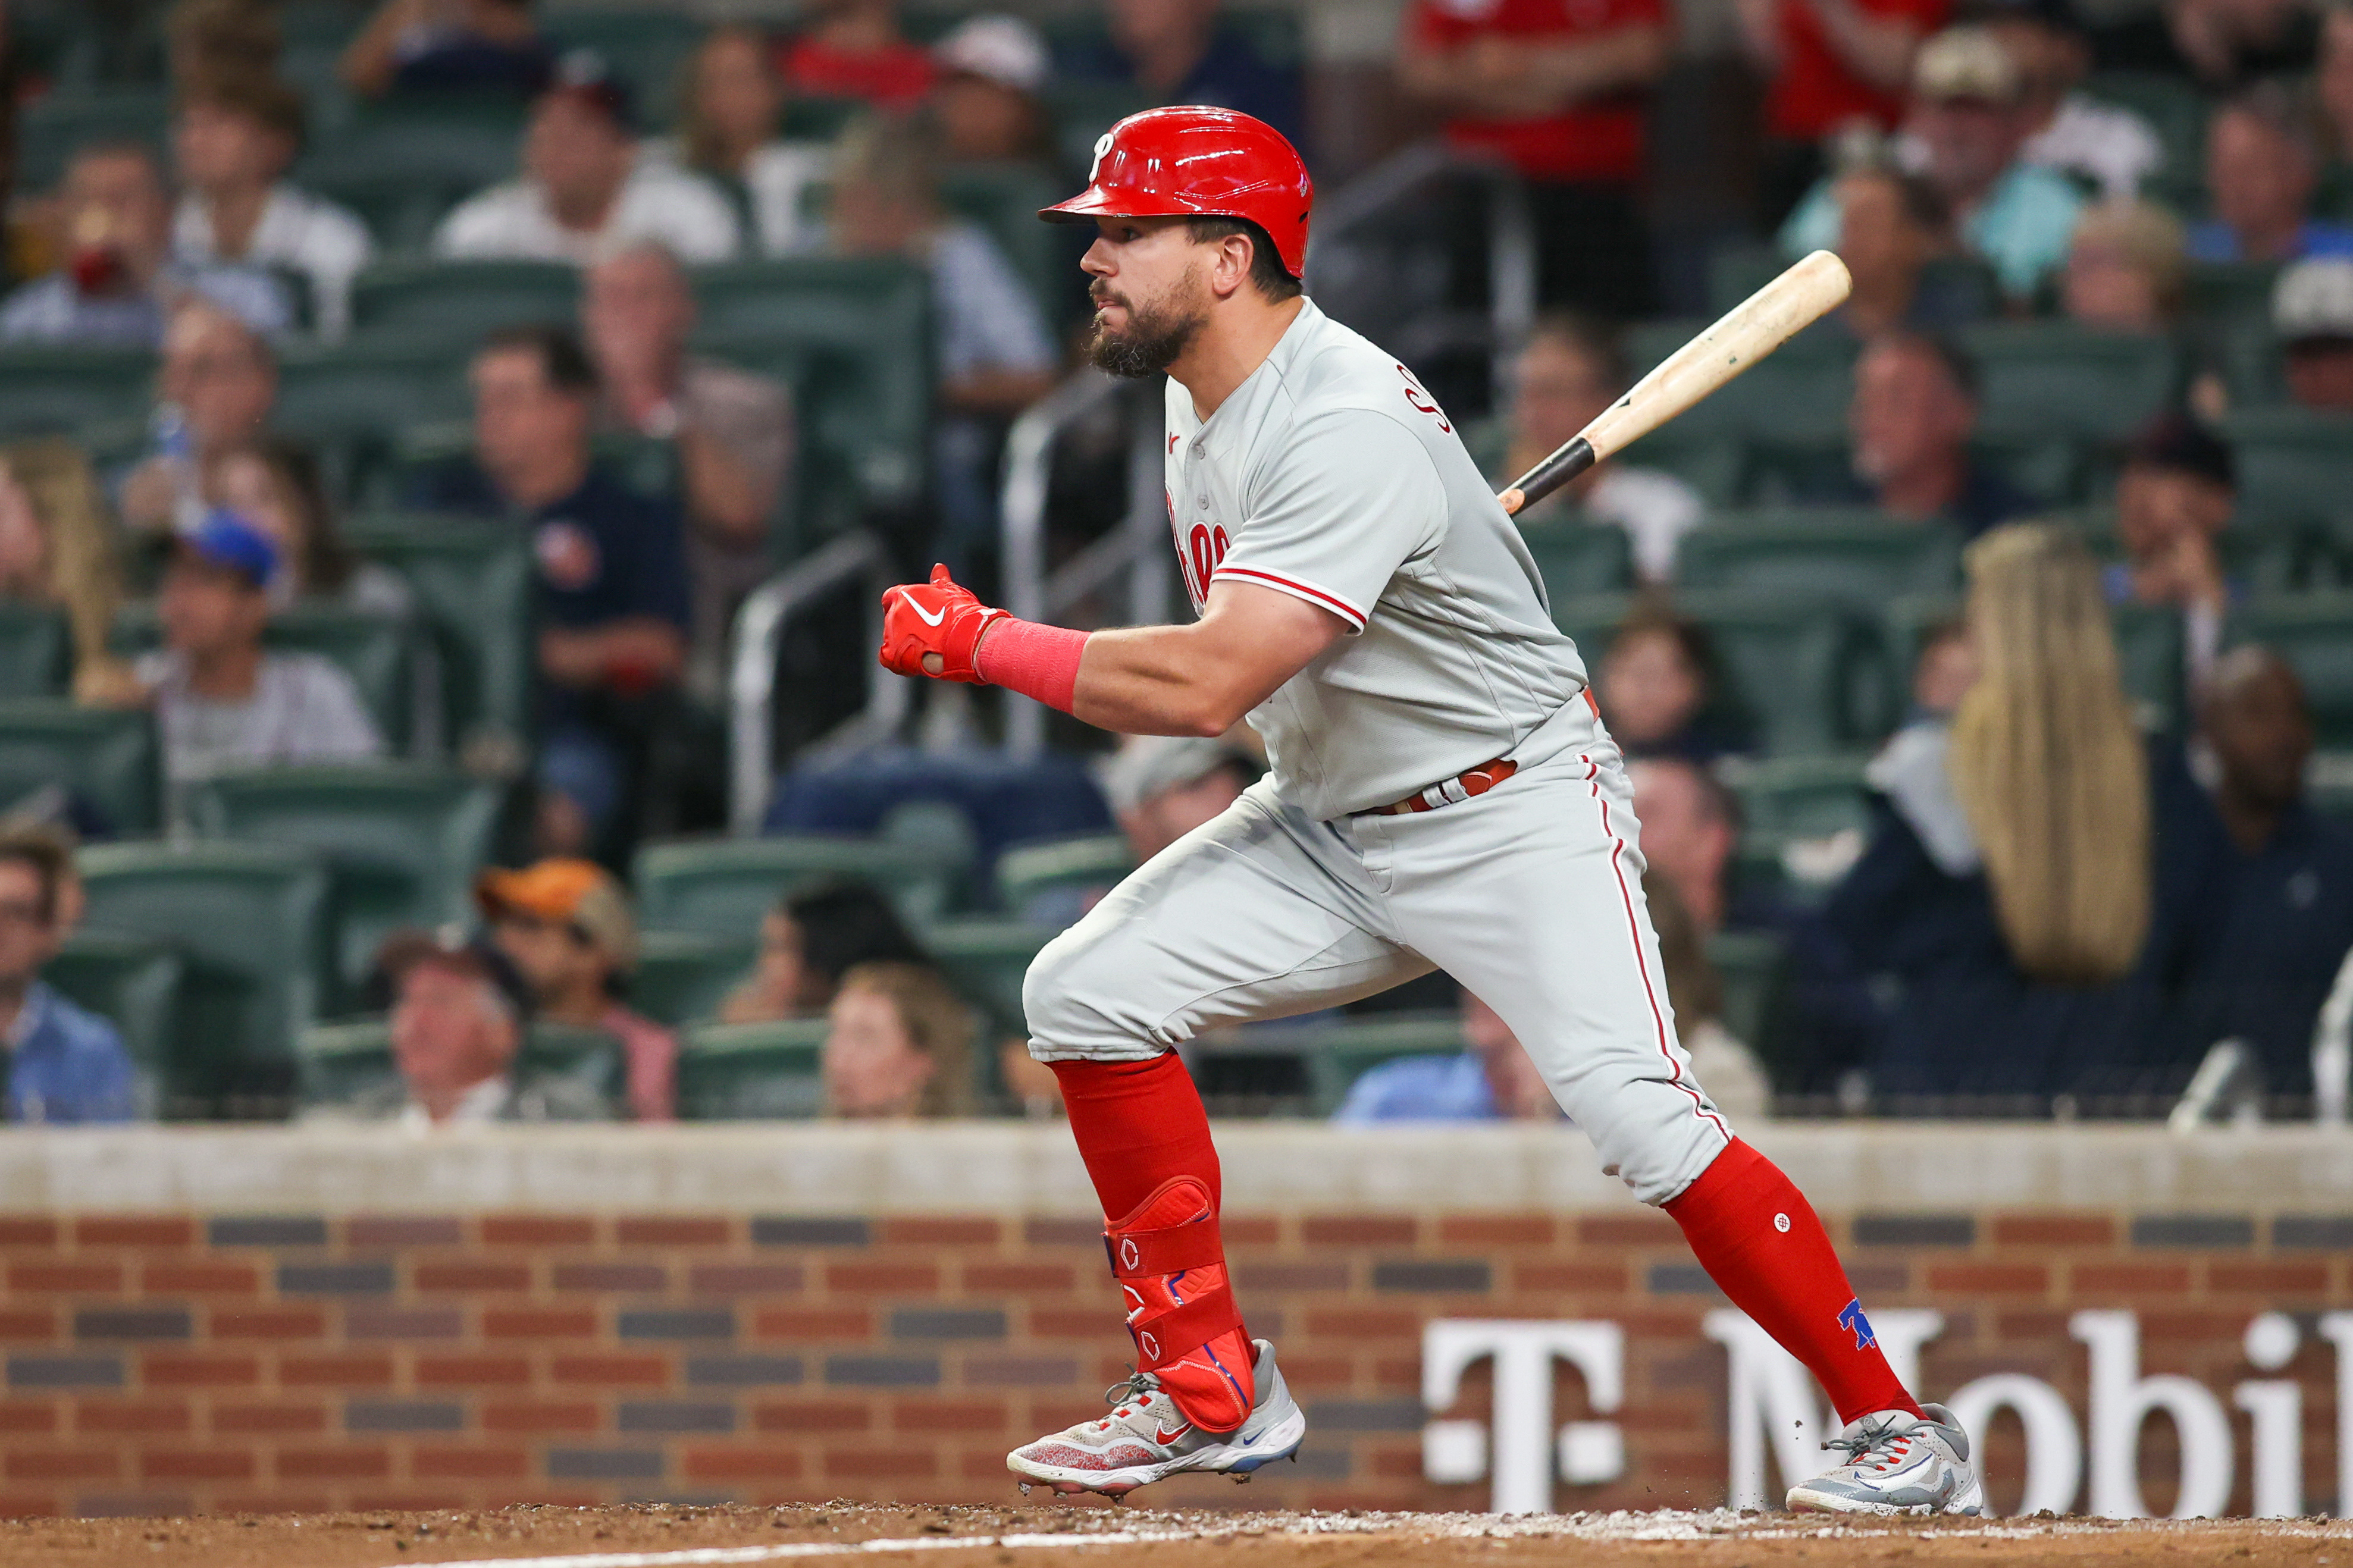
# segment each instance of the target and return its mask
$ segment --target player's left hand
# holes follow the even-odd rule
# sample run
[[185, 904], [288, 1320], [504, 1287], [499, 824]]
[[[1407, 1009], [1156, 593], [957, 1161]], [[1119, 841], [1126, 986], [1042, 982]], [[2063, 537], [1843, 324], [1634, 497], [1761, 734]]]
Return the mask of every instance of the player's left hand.
[[973, 684], [986, 684], [976, 667], [976, 654], [982, 635], [991, 623], [1006, 616], [1008, 612], [981, 605], [971, 592], [954, 583], [944, 564], [935, 564], [928, 584], [894, 585], [881, 596], [885, 613], [880, 662], [895, 673], [910, 677], [921, 675]]

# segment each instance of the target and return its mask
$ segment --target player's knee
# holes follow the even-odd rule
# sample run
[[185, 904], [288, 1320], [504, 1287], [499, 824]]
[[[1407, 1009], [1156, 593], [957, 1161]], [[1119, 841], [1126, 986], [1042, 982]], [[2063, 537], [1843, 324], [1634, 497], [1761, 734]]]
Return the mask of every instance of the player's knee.
[[1022, 999], [1031, 1056], [1044, 1061], [1117, 1053], [1117, 1032], [1094, 998], [1096, 993], [1087, 977], [1101, 969], [1091, 958], [1096, 948], [1082, 922], [1056, 938], [1039, 952], [1025, 973]]

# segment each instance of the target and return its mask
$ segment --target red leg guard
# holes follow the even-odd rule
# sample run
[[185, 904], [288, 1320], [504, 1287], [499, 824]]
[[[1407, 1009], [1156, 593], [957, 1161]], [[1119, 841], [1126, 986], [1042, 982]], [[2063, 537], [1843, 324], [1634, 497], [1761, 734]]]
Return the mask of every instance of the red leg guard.
[[1054, 1062], [1078, 1145], [1109, 1222], [1104, 1237], [1114, 1277], [1121, 1285], [1142, 1370], [1155, 1373], [1187, 1419], [1207, 1432], [1231, 1431], [1246, 1420], [1254, 1400], [1252, 1346], [1231, 1295], [1218, 1227], [1219, 1166], [1198, 1090], [1173, 1051], [1144, 1062]]
[[1918, 1414], [1918, 1405], [1894, 1373], [1878, 1346], [1820, 1221], [1804, 1196], [1777, 1166], [1736, 1138], [1695, 1181], [1663, 1207], [1681, 1226], [1696, 1258], [1734, 1303], [1809, 1368], [1831, 1396], [1842, 1422], [1890, 1408]]

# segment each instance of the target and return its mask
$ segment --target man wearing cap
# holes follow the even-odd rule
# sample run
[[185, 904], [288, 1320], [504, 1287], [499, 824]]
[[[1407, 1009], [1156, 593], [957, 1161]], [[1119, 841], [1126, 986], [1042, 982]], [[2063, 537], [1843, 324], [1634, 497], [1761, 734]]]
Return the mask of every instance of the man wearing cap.
[[398, 1079], [361, 1093], [343, 1104], [318, 1107], [309, 1114], [316, 1119], [395, 1121], [414, 1131], [493, 1122], [595, 1121], [609, 1120], [610, 1111], [592, 1087], [559, 1074], [524, 1074], [518, 1058], [533, 1009], [530, 988], [510, 962], [495, 949], [480, 943], [448, 941], [423, 931], [403, 931], [387, 938], [375, 966], [394, 990], [389, 1031]]
[[594, 55], [582, 50], [561, 61], [555, 81], [535, 102], [522, 149], [522, 175], [477, 194], [448, 213], [432, 237], [432, 254], [446, 259], [513, 258], [586, 263], [628, 240], [653, 239], [691, 265], [733, 259], [741, 250], [740, 226], [733, 205], [711, 183], [664, 160], [638, 156], [631, 94]]
[[1446, 415], [1407, 365], [1323, 313], [1302, 289], [1314, 188], [1296, 150], [1261, 121], [1190, 105], [1130, 115], [1099, 140], [1087, 190], [1040, 216], [1095, 228], [1082, 265], [1097, 304], [1089, 356], [1106, 372], [1165, 382], [1164, 489], [1194, 620], [1088, 632], [1019, 619], [981, 603], [941, 568], [885, 593], [881, 662], [897, 674], [997, 685], [1113, 732], [1216, 738], [1246, 719], [1266, 742], [1270, 771], [1222, 812], [1163, 850], [1039, 953], [1023, 984], [1030, 1057], [1051, 1068], [1105, 1219], [1106, 1251], [1139, 1359], [1108, 1413], [1016, 1448], [1007, 1463], [1024, 1482], [1118, 1496], [1176, 1472], [1248, 1473], [1296, 1451], [1307, 1428], [1266, 1341], [1248, 1332], [1219, 1233], [1220, 1164], [1201, 1100], [1176, 1050], [1207, 1030], [1345, 1005], [1442, 969], [1494, 1008], [1609, 1172], [1677, 1223], [1710, 1277], [1832, 1394], [1848, 1459], [1789, 1492], [1792, 1508], [1875, 1513], [1977, 1512], [1983, 1501], [1966, 1433], [1948, 1410], [1917, 1404], [1887, 1363], [1818, 1215], [1786, 1174], [1734, 1133], [1678, 1043], [1646, 901], [1630, 786], [1573, 644], [1553, 623], [1538, 567]]
[[348, 673], [316, 653], [264, 650], [262, 637], [270, 615], [269, 586], [281, 564], [271, 537], [231, 511], [215, 509], [195, 531], [176, 536], [157, 599], [164, 647], [138, 659], [135, 674], [155, 708], [176, 816], [185, 786], [235, 768], [282, 763], [358, 761], [382, 755], [385, 745]]
[[2312, 409], [2353, 415], [2353, 258], [2333, 258], [2303, 261], [2285, 268], [2274, 285], [2272, 311], [2274, 334], [2282, 346], [2287, 388], [2295, 404]]
[[[2063, 264], [2084, 199], [2062, 174], [2021, 162], [2021, 151], [2036, 128], [2020, 66], [1989, 29], [1978, 26], [1956, 26], [1938, 34], [1921, 47], [1914, 62], [1911, 108], [1893, 153], [1900, 163], [1927, 179], [1947, 200], [1966, 247], [1994, 267], [2005, 294], [2017, 300], [2029, 300], [2046, 275]], [[1782, 250], [1792, 257], [1837, 246], [1839, 211], [1827, 178], [1793, 212], [1778, 236]]]
[[940, 125], [944, 156], [954, 162], [1047, 161], [1051, 155], [1045, 115], [1038, 95], [1050, 76], [1050, 61], [1044, 40], [1028, 22], [1008, 15], [972, 16], [938, 41], [932, 50], [942, 74], [929, 95], [928, 107]]
[[599, 866], [586, 860], [554, 858], [520, 870], [486, 870], [476, 882], [476, 899], [490, 926], [491, 942], [518, 970], [531, 987], [537, 1014], [550, 1021], [602, 1030], [620, 1039], [626, 1054], [628, 1107], [634, 1121], [666, 1121], [674, 1118], [677, 1042], [673, 1033], [620, 1004], [616, 993], [637, 963], [638, 938], [634, 917], [619, 884]]

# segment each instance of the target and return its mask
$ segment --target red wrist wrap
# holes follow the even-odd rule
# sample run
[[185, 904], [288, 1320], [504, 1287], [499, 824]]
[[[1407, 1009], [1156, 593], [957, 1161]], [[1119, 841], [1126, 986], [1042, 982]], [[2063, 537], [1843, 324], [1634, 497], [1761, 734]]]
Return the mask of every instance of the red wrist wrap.
[[1066, 712], [1071, 711], [1082, 655], [1088, 633], [1026, 621], [1008, 616], [987, 626], [976, 655], [975, 667], [985, 680]]

